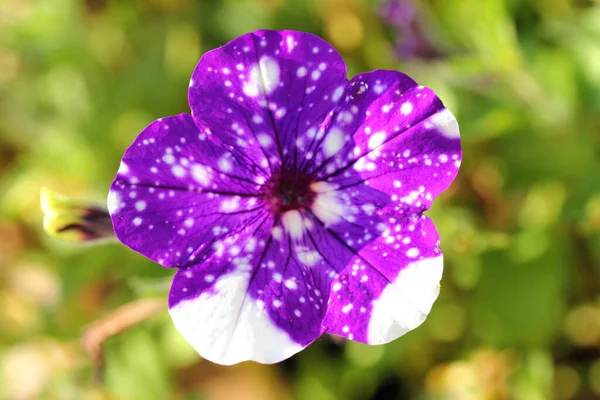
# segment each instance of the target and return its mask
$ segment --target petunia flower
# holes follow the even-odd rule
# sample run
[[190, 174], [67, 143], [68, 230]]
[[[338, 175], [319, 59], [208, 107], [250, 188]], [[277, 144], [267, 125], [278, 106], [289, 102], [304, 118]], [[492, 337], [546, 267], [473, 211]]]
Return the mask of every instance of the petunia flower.
[[111, 219], [105, 206], [92, 204], [85, 202], [75, 201], [62, 194], [52, 191], [47, 188], [42, 188], [40, 194], [40, 201], [42, 210], [44, 214], [43, 223], [43, 227], [49, 236], [65, 241], [79, 243], [100, 242], [109, 241], [114, 239], [114, 234]]
[[422, 13], [414, 0], [385, 0], [381, 5], [379, 12], [380, 16], [385, 23], [393, 27], [396, 35], [395, 42], [395, 51], [397, 56], [401, 59], [409, 59], [413, 58], [422, 59], [433, 59], [441, 57], [443, 54], [440, 50], [430, 39], [426, 33], [422, 19]]
[[381, 70], [363, 73], [348, 81], [345, 64], [337, 51], [319, 37], [303, 32], [263, 30], [249, 33], [203, 55], [189, 82], [189, 102], [192, 113], [158, 119], [142, 131], [125, 153], [107, 200], [117, 238], [125, 245], [167, 268], [177, 268], [169, 296], [169, 309], [175, 326], [204, 359], [227, 365], [249, 360], [272, 364], [292, 356], [326, 332], [368, 344], [385, 344], [422, 324], [438, 294], [443, 264], [438, 235], [432, 222], [423, 213], [454, 178], [462, 159], [457, 121], [430, 89], [420, 86], [401, 72]]

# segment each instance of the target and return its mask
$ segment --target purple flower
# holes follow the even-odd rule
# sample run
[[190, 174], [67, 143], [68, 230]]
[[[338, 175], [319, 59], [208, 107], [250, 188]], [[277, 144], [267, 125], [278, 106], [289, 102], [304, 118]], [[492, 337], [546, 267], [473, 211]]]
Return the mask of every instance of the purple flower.
[[441, 57], [442, 53], [429, 39], [423, 26], [421, 15], [422, 14], [413, 0], [387, 0], [382, 3], [380, 10], [380, 15], [383, 21], [394, 28], [396, 36], [395, 50], [398, 57], [402, 59], [418, 58], [427, 59], [433, 59]]
[[422, 214], [455, 177], [462, 159], [457, 121], [434, 93], [400, 72], [379, 70], [365, 73], [348, 80], [343, 59], [328, 43], [316, 36], [302, 32], [262, 30], [247, 34], [203, 55], [190, 80], [189, 101], [192, 113], [162, 118], [146, 127], [127, 150], [109, 194], [108, 204], [117, 237], [127, 246], [165, 267], [177, 267], [169, 298], [170, 313], [178, 330], [204, 358], [224, 365], [249, 360], [272, 364], [295, 354], [324, 333], [337, 334], [356, 341], [373, 344], [390, 342], [423, 322], [438, 294], [442, 270], [442, 256], [434, 224]]
[[385, 22], [398, 28], [405, 28], [414, 24], [417, 19], [417, 10], [413, 0], [386, 0], [381, 4], [380, 11], [380, 15]]

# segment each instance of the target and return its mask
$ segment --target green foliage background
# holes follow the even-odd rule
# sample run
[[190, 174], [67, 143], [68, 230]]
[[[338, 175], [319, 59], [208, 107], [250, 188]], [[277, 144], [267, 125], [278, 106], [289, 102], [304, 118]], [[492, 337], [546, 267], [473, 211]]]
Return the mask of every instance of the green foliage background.
[[[394, 32], [380, 21], [377, 1], [357, 0], [0, 0], [0, 399], [320, 399], [600, 399], [600, 7], [591, 0], [431, 0], [418, 2], [425, 33], [445, 56], [436, 60], [398, 59], [394, 54]], [[283, 365], [264, 366], [248, 363], [227, 369], [202, 361], [177, 334], [165, 310], [105, 342], [102, 380], [79, 342], [84, 328], [126, 303], [161, 292], [161, 280], [173, 273], [116, 244], [88, 247], [67, 245], [46, 237], [41, 228], [38, 192], [43, 185], [74, 197], [103, 203], [123, 152], [140, 130], [156, 118], [187, 111], [187, 84], [192, 71], [202, 53], [257, 28], [294, 29], [317, 33], [340, 49], [352, 75], [369, 69], [400, 69], [436, 91], [460, 121], [465, 157], [458, 179], [429, 212], [440, 232], [447, 263], [440, 296], [429, 318], [420, 328], [385, 346], [371, 347], [324, 337]]]

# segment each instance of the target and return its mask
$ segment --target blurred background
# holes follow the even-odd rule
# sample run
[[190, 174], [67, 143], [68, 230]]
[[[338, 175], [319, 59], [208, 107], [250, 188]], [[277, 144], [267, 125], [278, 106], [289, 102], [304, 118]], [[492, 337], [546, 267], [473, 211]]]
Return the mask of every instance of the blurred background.
[[[600, 399], [600, 6], [592, 0], [185, 0], [0, 0], [0, 399], [258, 399], [424, 399]], [[175, 330], [166, 311], [165, 295], [171, 273], [118, 244], [87, 246], [68, 244], [49, 238], [42, 229], [39, 193], [43, 185], [78, 199], [103, 203], [123, 152], [142, 128], [156, 118], [188, 111], [187, 88], [190, 74], [203, 53], [257, 28], [294, 29], [317, 33], [341, 51], [352, 75], [371, 69], [400, 69], [435, 90], [460, 121], [465, 158], [458, 178], [429, 213], [439, 229], [447, 263], [440, 297], [424, 325], [389, 345], [371, 347], [324, 337], [285, 363], [269, 366], [247, 363], [225, 369], [199, 358]]]

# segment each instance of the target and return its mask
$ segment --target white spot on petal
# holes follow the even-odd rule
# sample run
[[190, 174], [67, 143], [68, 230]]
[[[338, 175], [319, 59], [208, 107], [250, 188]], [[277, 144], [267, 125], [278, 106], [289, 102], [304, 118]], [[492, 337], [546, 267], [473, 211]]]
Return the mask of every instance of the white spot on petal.
[[238, 209], [240, 205], [240, 197], [238, 196], [234, 196], [234, 197], [222, 201], [221, 205], [220, 210], [224, 212], [232, 212], [238, 210]]
[[259, 61], [258, 65], [252, 67], [248, 78], [248, 82], [244, 85], [243, 90], [245, 94], [251, 97], [255, 97], [262, 93], [269, 94], [273, 92], [276, 89], [280, 82], [280, 70], [279, 65], [276, 60], [268, 56], [263, 56]]
[[117, 172], [119, 173], [117, 174], [127, 174], [129, 171], [129, 169], [127, 165], [122, 161], [121, 160], [119, 168]]
[[369, 139], [368, 144], [369, 149], [374, 149], [379, 146], [384, 142], [386, 137], [385, 132], [382, 131], [374, 133]]
[[335, 102], [336, 102], [340, 99], [344, 92], [344, 86], [339, 86], [341, 87], [336, 88], [332, 96], [332, 100]]
[[108, 195], [107, 200], [107, 206], [108, 210], [111, 215], [115, 214], [123, 205], [121, 202], [120, 196], [118, 192], [111, 190]]
[[320, 193], [315, 197], [311, 209], [317, 218], [327, 226], [340, 222], [345, 212], [345, 207], [340, 202], [335, 191]]
[[410, 258], [414, 258], [418, 256], [420, 252], [419, 253], [419, 249], [415, 248], [411, 248], [406, 252], [406, 256]]
[[172, 173], [177, 177], [184, 177], [186, 173], [185, 169], [182, 166], [178, 165], [174, 165], [172, 168]]
[[146, 202], [142, 200], [135, 202], [135, 207], [137, 211], [143, 211], [146, 207]]
[[413, 107], [412, 103], [408, 102], [406, 102], [402, 104], [400, 110], [401, 114], [405, 116], [411, 113], [413, 109]]
[[218, 163], [219, 169], [224, 172], [230, 172], [234, 169], [233, 168], [231, 161], [228, 158], [224, 157], [220, 159]]
[[272, 234], [273, 238], [279, 241], [283, 239], [283, 230], [281, 227], [277, 226], [272, 229]]
[[281, 119], [286, 113], [286, 109], [284, 108], [280, 108], [275, 112], [275, 116], [277, 119]]
[[295, 210], [291, 210], [284, 213], [281, 218], [282, 223], [283, 227], [293, 239], [301, 239], [303, 235], [304, 230], [302, 217], [299, 211]]
[[192, 165], [191, 169], [192, 177], [199, 183], [205, 186], [209, 184], [210, 182], [210, 170], [206, 167], [202, 165], [198, 164], [194, 164], [196, 165]]
[[288, 289], [293, 290], [297, 289], [298, 287], [297, 283], [293, 280], [289, 279], [285, 281], [284, 284]]
[[270, 136], [266, 134], [262, 133], [257, 135], [257, 139], [259, 143], [262, 147], [267, 148], [272, 145], [273, 142]]
[[323, 149], [325, 156], [329, 157], [335, 154], [340, 150], [341, 150], [344, 144], [343, 132], [336, 128], [332, 128], [325, 138], [323, 145]]
[[171, 154], [165, 154], [162, 159], [166, 164], [173, 164], [175, 161], [175, 157]]
[[310, 248], [303, 246], [296, 246], [295, 250], [298, 260], [303, 264], [309, 266], [313, 266], [317, 264], [322, 258], [319, 252], [315, 250], [311, 250]]

